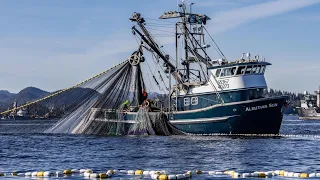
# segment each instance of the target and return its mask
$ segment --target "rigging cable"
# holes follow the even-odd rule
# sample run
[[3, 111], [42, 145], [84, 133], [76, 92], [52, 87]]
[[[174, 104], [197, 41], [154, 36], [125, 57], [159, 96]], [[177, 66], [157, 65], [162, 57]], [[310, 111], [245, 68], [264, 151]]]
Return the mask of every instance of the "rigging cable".
[[217, 44], [207, 30], [204, 26], [203, 27], [211, 39], [218, 49], [221, 54], [224, 58], [224, 59], [228, 60], [227, 59]]
[[[214, 85], [210, 78], [210, 76], [209, 78], [205, 72], [204, 75], [207, 79], [208, 81], [215, 90], [215, 92], [220, 100], [221, 100], [222, 104], [224, 104], [224, 101], [220, 95], [220, 94]], [[195, 56], [195, 59], [196, 57], [198, 63], [201, 68], [202, 72], [203, 71], [203, 67], [202, 67], [199, 59], [197, 59], [199, 58]], [[185, 35], [184, 37], [187, 41], [189, 39], [186, 39]], [[190, 49], [193, 51], [194, 53], [194, 49]], [[214, 78], [216, 82], [218, 81]], [[191, 44], [192, 46], [194, 45], [192, 44]], [[217, 84], [219, 85], [218, 82]], [[181, 30], [181, 27], [180, 28]]]

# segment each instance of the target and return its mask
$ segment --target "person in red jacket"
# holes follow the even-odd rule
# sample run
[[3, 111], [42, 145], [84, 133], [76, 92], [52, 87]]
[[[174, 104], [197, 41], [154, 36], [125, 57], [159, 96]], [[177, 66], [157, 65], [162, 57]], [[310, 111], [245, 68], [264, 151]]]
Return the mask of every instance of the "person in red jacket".
[[142, 90], [143, 101], [147, 100], [148, 96], [147, 91], [146, 93], [145, 89]]

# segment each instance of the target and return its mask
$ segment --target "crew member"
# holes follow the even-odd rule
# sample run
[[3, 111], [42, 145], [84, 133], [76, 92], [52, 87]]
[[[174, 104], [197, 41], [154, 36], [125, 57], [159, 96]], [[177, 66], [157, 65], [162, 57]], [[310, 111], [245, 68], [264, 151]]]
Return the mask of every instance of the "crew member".
[[148, 96], [147, 91], [146, 93], [145, 89], [143, 89], [142, 92], [143, 101], [147, 100]]
[[124, 111], [129, 110], [130, 110], [130, 102], [131, 101], [127, 100], [122, 104], [122, 108]]

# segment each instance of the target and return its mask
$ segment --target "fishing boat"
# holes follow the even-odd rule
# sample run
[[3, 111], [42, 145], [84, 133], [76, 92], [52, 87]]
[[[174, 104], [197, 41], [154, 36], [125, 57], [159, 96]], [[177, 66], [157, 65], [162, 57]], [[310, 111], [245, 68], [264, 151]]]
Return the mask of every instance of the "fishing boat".
[[[162, 14], [159, 19], [178, 19], [179, 21], [175, 24], [176, 54], [175, 63], [172, 63], [171, 57], [163, 52], [161, 47], [154, 39], [152, 35], [145, 26], [146, 20], [138, 13], [134, 13], [130, 20], [138, 25], [132, 27], [133, 34], [141, 38], [141, 46], [155, 54], [158, 58], [162, 60], [166, 72], [175, 79], [176, 84], [171, 87], [171, 79], [169, 82], [170, 99], [169, 104], [169, 109], [166, 114], [170, 123], [184, 133], [195, 134], [229, 133], [234, 134], [278, 134], [280, 128], [283, 116], [282, 111], [286, 103], [287, 96], [271, 97], [264, 97], [264, 91], [268, 88], [265, 78], [266, 68], [272, 64], [257, 55], [252, 58], [250, 53], [243, 53], [240, 59], [233, 61], [228, 61], [218, 46], [214, 47], [220, 55], [221, 59], [210, 59], [209, 54], [211, 46], [205, 38], [205, 32], [208, 32], [205, 26], [210, 19], [207, 15], [187, 12], [187, 5], [183, 3], [179, 4], [180, 12], [172, 11]], [[146, 61], [142, 53], [136, 53], [129, 61], [133, 66]], [[184, 58], [179, 62], [178, 51], [179, 41], [182, 41]], [[136, 112], [127, 112], [126, 120], [134, 119]], [[215, 46], [216, 44], [209, 34], [211, 40]], [[180, 62], [184, 68], [179, 68]], [[190, 68], [195, 66], [199, 68]]]
[[[217, 133], [238, 134], [278, 134], [283, 118], [282, 111], [286, 104], [287, 96], [271, 97], [265, 97], [264, 93], [267, 88], [267, 84], [264, 75], [267, 68], [271, 63], [266, 62], [264, 58], [257, 55], [252, 58], [250, 53], [243, 53], [240, 59], [233, 61], [228, 60], [206, 29], [206, 25], [210, 19], [207, 15], [188, 12], [186, 3], [180, 3], [178, 11], [172, 11], [162, 14], [158, 23], [148, 23], [140, 13], [134, 13], [130, 19], [135, 24], [132, 28], [133, 34], [136, 38], [139, 48], [125, 61], [75, 86], [87, 91], [75, 101], [61, 120], [44, 132], [53, 133], [96, 134], [100, 135], [155, 134], [159, 135], [182, 134], [213, 134]], [[149, 32], [147, 26], [151, 24], [162, 27], [159, 23], [169, 21], [175, 19], [166, 25], [175, 30], [172, 35], [175, 40], [175, 50], [170, 53], [156, 41], [155, 33]], [[155, 85], [167, 95], [161, 100], [151, 99], [147, 94], [146, 80]], [[220, 58], [211, 58], [214, 49]], [[66, 96], [63, 91], [56, 93]], [[169, 55], [175, 52], [175, 57]], [[145, 67], [151, 72], [145, 71]], [[160, 103], [160, 107], [155, 105]]]
[[320, 120], [320, 87], [319, 90], [315, 91], [316, 94], [311, 94], [307, 91], [304, 92], [304, 95], [301, 101], [300, 100], [301, 106], [296, 108], [299, 116], [299, 119], [308, 120]]

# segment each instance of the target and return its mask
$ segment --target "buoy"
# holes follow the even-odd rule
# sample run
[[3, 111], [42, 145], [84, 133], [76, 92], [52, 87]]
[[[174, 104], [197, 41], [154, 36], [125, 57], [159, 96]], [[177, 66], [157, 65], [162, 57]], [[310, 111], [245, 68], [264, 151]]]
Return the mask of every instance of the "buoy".
[[25, 173], [19, 173], [16, 175], [21, 176], [25, 176]]
[[177, 174], [176, 177], [176, 179], [184, 179], [186, 177], [182, 174]]
[[236, 172], [234, 174], [233, 172], [232, 178], [237, 178], [241, 177], [241, 174]]
[[293, 173], [293, 177], [300, 177], [300, 173]]
[[149, 171], [143, 171], [143, 175], [149, 175]]
[[190, 174], [185, 173], [184, 175], [183, 173], [184, 178], [191, 178]]
[[43, 174], [44, 177], [49, 177], [51, 174], [51, 172], [49, 171], [45, 171]]
[[112, 173], [110, 172], [105, 173], [109, 176], [107, 177], [112, 177]]
[[4, 176], [4, 173], [0, 173], [0, 176]]
[[300, 176], [302, 178], [306, 178], [310, 176], [306, 173], [301, 173]]
[[177, 178], [177, 176], [175, 175], [168, 175], [168, 180], [176, 180]]
[[41, 177], [44, 176], [44, 172], [42, 171], [38, 172], [37, 171], [37, 176]]
[[159, 175], [157, 174], [153, 174], [152, 173], [151, 178], [156, 180], [157, 178], [158, 180]]
[[27, 172], [26, 171], [25, 176], [31, 176], [32, 173], [31, 172]]
[[82, 173], [86, 172], [86, 169], [80, 169], [80, 173]]
[[12, 171], [11, 176], [18, 176], [18, 173], [14, 172], [13, 173]]
[[118, 172], [122, 173], [126, 173], [127, 175], [127, 170], [121, 170]]
[[251, 173], [243, 173], [242, 176], [244, 178], [251, 177], [250, 174]]
[[163, 174], [159, 176], [158, 179], [159, 180], [168, 180], [168, 176], [164, 174]]
[[100, 176], [96, 173], [92, 173], [88, 176], [91, 178], [96, 178]]
[[208, 174], [211, 175], [215, 175], [216, 172], [214, 171], [209, 171]]
[[134, 170], [131, 170], [127, 171], [127, 174], [130, 175], [134, 175], [135, 173], [135, 171]]
[[196, 174], [201, 174], [204, 173], [200, 170], [196, 170]]
[[[287, 177], [294, 177], [294, 174], [296, 173], [292, 172], [288, 172]], [[298, 175], [297, 177], [299, 177]]]
[[265, 178], [266, 176], [267, 175], [263, 172], [259, 172], [258, 175], [258, 177]]
[[316, 173], [316, 177], [320, 177], [320, 173]]
[[71, 172], [74, 173], [80, 173], [80, 170], [76, 169], [72, 169]]
[[259, 174], [256, 172], [252, 173], [250, 173], [250, 177], [258, 177]]
[[224, 174], [224, 172], [215, 172], [216, 175], [220, 175]]
[[72, 171], [68, 169], [66, 170], [65, 171], [64, 169], [63, 174], [72, 174]]
[[234, 176], [232, 175], [236, 172], [234, 171], [228, 171], [227, 174], [231, 176]]
[[288, 172], [286, 170], [283, 175], [283, 176], [287, 177], [288, 176]]
[[63, 176], [63, 172], [61, 171], [57, 171], [56, 174], [56, 176]]
[[115, 174], [115, 171], [113, 170], [108, 170], [107, 173]]
[[135, 175], [142, 175], [143, 173], [143, 171], [141, 170], [136, 170], [135, 173]]
[[88, 173], [92, 173], [94, 172], [90, 169], [86, 169], [85, 173], [86, 172]]
[[99, 173], [98, 177], [99, 175], [99, 178], [108, 178], [109, 176], [107, 174], [103, 173]]
[[84, 175], [84, 177], [90, 177], [91, 172], [90, 174], [90, 172], [86, 172], [82, 175]]
[[316, 173], [311, 173], [310, 172], [309, 177], [316, 177]]
[[279, 172], [279, 176], [284, 176], [285, 171], [284, 170], [280, 170]]
[[155, 171], [149, 171], [149, 175], [151, 175], [155, 174]]
[[115, 174], [119, 172], [119, 170], [111, 170], [114, 172], [111, 174]]
[[192, 177], [192, 172], [191, 171], [187, 171], [186, 174], [190, 175], [188, 176], [191, 177]]
[[159, 171], [155, 171], [155, 174], [161, 175], [162, 173]]
[[34, 177], [38, 175], [36, 174], [39, 172], [32, 172], [31, 175], [32, 176]]

